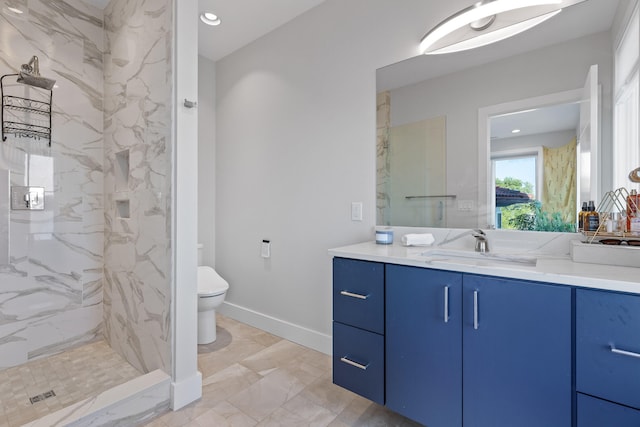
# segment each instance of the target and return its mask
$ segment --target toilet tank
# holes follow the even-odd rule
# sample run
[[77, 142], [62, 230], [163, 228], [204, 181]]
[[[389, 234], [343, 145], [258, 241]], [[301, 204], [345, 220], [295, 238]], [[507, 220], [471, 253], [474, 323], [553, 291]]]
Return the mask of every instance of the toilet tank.
[[197, 258], [198, 266], [202, 266], [202, 262], [203, 256], [202, 252], [203, 250], [203, 244], [199, 243], [197, 245]]

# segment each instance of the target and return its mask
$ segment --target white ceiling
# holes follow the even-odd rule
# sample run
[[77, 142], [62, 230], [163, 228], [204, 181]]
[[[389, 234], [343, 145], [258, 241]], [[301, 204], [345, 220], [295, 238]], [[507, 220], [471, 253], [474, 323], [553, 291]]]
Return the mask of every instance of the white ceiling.
[[[494, 117], [490, 119], [491, 127], [491, 136], [492, 140], [544, 133], [563, 131], [576, 131], [579, 123], [580, 113], [580, 106], [578, 102], [558, 105], [554, 105], [527, 111]], [[515, 129], [520, 129], [520, 133], [514, 134], [511, 132]]]
[[[220, 26], [210, 26], [203, 24], [198, 18], [199, 54], [215, 61], [252, 42], [323, 2], [325, 0], [198, 0], [199, 12], [207, 11], [218, 15], [221, 20]], [[111, 0], [85, 0], [89, 3], [103, 9]]]
[[212, 27], [198, 21], [199, 29], [199, 54], [215, 61], [252, 42], [323, 2], [323, 0], [199, 0], [199, 12], [209, 11], [218, 15], [222, 22], [219, 26]]

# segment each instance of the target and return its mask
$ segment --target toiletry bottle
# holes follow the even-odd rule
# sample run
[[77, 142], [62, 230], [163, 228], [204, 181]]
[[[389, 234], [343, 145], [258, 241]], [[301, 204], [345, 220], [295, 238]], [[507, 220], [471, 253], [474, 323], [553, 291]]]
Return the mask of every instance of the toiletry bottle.
[[589, 201], [588, 206], [588, 212], [584, 220], [585, 231], [596, 232], [599, 227], [599, 215], [595, 208], [594, 201]]
[[589, 212], [589, 208], [587, 207], [586, 206], [584, 213], [582, 213], [582, 227], [583, 225], [582, 231], [586, 232], [589, 231], [589, 226], [587, 217]]
[[624, 231], [631, 232], [631, 225], [632, 219], [637, 216], [637, 192], [634, 188], [630, 193], [631, 194], [627, 197], [626, 210], [626, 228]]
[[583, 202], [581, 211], [578, 214], [578, 230], [579, 232], [584, 231], [584, 219], [587, 213], [587, 202]]
[[634, 188], [630, 194], [627, 200], [627, 231], [636, 233], [640, 231], [640, 213], [638, 209], [640, 204], [640, 196]]
[[591, 211], [590, 206], [587, 206], [586, 210], [583, 216], [583, 231], [587, 232], [592, 231], [590, 228], [589, 218], [590, 214]]

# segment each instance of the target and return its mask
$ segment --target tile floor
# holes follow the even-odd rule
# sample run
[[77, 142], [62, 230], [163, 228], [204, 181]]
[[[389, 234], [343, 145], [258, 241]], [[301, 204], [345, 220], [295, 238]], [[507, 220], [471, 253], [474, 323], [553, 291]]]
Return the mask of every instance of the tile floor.
[[[141, 375], [138, 371], [111, 349], [105, 341], [96, 341], [50, 357], [35, 360], [22, 365], [6, 369], [0, 371], [0, 427], [15, 427], [34, 420], [127, 381]], [[31, 404], [30, 397], [45, 393], [52, 389], [56, 395]]]
[[218, 340], [212, 344], [199, 346], [198, 364], [203, 376], [203, 398], [178, 411], [166, 413], [150, 422], [147, 426], [156, 427], [293, 426], [329, 426], [334, 427], [357, 426], [420, 426], [415, 423], [346, 390], [332, 384], [331, 357], [285, 340], [218, 314]]

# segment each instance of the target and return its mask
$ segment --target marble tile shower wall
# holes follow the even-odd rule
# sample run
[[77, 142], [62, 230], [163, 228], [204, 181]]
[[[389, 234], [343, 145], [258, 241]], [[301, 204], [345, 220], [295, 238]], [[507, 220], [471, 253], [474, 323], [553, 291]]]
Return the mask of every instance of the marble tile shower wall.
[[[102, 335], [104, 219], [103, 183], [103, 24], [101, 11], [76, 0], [0, 0], [0, 75], [14, 73], [35, 54], [39, 57], [41, 74], [58, 80], [53, 96], [53, 134], [51, 148], [46, 141], [11, 136], [4, 142], [0, 142], [0, 169], [10, 171], [10, 185], [20, 186], [31, 185], [45, 187], [45, 211], [3, 210], [0, 217], [9, 215], [9, 264], [0, 265], [0, 368], [17, 365], [31, 359], [57, 352], [79, 343], [91, 341]], [[4, 205], [9, 196], [0, 191]], [[33, 94], [31, 89], [23, 89], [26, 95]], [[13, 12], [11, 8], [22, 10], [21, 14]]]
[[104, 132], [105, 154], [105, 275], [104, 298], [105, 335], [111, 346], [136, 368], [144, 372], [158, 368], [170, 373], [171, 337], [170, 308], [171, 248], [170, 243], [171, 229], [170, 202], [171, 157], [172, 38], [173, 0], [112, 0], [105, 10], [105, 127]]

